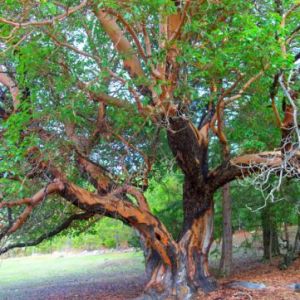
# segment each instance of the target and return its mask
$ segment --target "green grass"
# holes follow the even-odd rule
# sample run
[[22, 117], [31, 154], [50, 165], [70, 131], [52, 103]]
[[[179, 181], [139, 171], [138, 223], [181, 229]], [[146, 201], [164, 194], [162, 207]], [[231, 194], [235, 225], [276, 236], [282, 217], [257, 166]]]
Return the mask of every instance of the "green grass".
[[128, 253], [112, 253], [100, 255], [73, 256], [57, 257], [49, 255], [4, 259], [0, 260], [0, 300], [3, 289], [21, 288], [23, 286], [29, 287], [31, 286], [49, 284], [62, 280], [71, 280], [83, 278], [99, 278], [103, 277], [106, 281], [113, 280], [129, 272], [132, 274], [140, 274], [143, 270], [143, 260], [141, 252], [132, 252]]

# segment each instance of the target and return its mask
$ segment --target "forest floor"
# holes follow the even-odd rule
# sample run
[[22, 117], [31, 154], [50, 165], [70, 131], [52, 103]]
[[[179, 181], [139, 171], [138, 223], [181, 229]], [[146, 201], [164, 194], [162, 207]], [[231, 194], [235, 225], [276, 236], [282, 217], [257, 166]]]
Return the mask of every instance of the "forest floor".
[[[143, 259], [140, 252], [114, 252], [99, 255], [95, 253], [89, 255], [83, 254], [72, 254], [64, 253], [52, 255], [42, 255], [26, 257], [4, 259], [0, 260], [0, 300], [69, 300], [73, 299], [92, 300], [108, 300], [133, 299], [141, 295], [145, 282], [143, 267]], [[213, 250], [212, 261], [212, 268], [215, 275], [218, 279], [219, 289], [208, 295], [201, 295], [196, 299], [219, 300], [265, 300], [300, 300], [300, 293], [295, 293], [289, 285], [300, 282], [300, 259], [294, 262], [286, 271], [278, 270], [279, 259], [274, 259], [272, 263], [264, 263], [261, 259], [261, 249], [252, 244], [251, 248], [239, 247], [241, 243], [248, 243], [249, 233], [240, 232], [235, 235], [234, 268], [234, 273], [231, 277], [224, 279], [217, 272], [217, 250]], [[233, 288], [229, 285], [235, 281], [246, 281], [266, 284], [266, 288], [261, 290], [250, 290], [242, 288]]]
[[[296, 260], [287, 270], [280, 270], [278, 267], [279, 263], [279, 259], [274, 259], [271, 264], [248, 259], [240, 262], [241, 264], [235, 267], [234, 270], [233, 275], [224, 279], [220, 278], [218, 279], [219, 289], [208, 296], [204, 298], [200, 296], [196, 299], [217, 300], [253, 300], [251, 299], [260, 300], [300, 300], [300, 293], [296, 293], [291, 286], [296, 283], [300, 283], [300, 259]], [[246, 289], [241, 287], [235, 288], [230, 287], [230, 284], [237, 281], [244, 281], [264, 284], [266, 288], [259, 290]]]

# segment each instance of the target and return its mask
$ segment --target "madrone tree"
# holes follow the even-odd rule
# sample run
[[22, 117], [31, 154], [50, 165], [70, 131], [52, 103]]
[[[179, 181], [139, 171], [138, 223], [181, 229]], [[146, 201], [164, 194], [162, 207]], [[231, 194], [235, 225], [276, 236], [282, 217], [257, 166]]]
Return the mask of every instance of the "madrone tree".
[[[149, 281], [145, 288], [145, 295], [154, 298], [178, 297], [175, 299], [187, 299], [199, 290], [207, 292], [214, 290], [216, 285], [208, 270], [208, 254], [213, 238], [213, 197], [216, 190], [233, 180], [253, 173], [262, 175], [263, 180], [268, 180], [268, 176], [295, 177], [299, 172], [297, 109], [298, 93], [296, 89], [299, 72], [295, 59], [299, 49], [299, 1], [269, 1], [137, 0], [27, 1], [1, 0], [0, 12], [1, 48], [0, 64], [1, 102], [1, 201], [0, 226], [1, 254], [15, 247], [34, 245], [70, 226], [76, 220], [88, 220], [100, 215], [118, 219], [138, 232], [144, 244]], [[165, 226], [152, 212], [144, 195], [152, 172], [175, 161], [184, 176], [182, 205], [184, 218], [180, 235], [174, 238]], [[261, 141], [258, 136], [267, 132], [270, 136]], [[276, 146], [269, 143], [273, 138], [277, 137]]]

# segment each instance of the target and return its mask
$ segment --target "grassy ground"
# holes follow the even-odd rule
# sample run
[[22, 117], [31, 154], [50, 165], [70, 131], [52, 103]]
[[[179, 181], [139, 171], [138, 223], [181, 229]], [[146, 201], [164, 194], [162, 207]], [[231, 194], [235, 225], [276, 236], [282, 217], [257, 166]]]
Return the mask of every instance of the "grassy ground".
[[106, 286], [127, 278], [130, 280], [143, 275], [143, 259], [141, 253], [131, 252], [129, 253], [113, 253], [97, 255], [54, 256], [50, 255], [4, 259], [0, 260], [0, 299], [7, 299], [11, 300], [20, 299], [51, 299], [51, 293], [57, 294], [58, 293], [65, 292], [67, 299], [68, 289], [72, 295], [80, 294], [81, 286], [90, 286], [99, 289], [99, 282], [104, 283]]

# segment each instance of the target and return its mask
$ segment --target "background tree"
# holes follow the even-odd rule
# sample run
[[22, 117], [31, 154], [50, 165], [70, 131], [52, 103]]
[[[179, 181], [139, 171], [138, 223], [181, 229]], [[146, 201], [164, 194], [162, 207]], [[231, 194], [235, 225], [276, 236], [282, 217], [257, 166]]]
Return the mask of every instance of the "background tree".
[[[6, 89], [2, 103], [1, 182], [4, 198], [1, 204], [1, 234], [2, 252], [25, 243], [35, 243], [45, 236], [53, 235], [68, 227], [75, 220], [85, 220], [101, 215], [117, 219], [138, 230], [145, 247], [147, 268], [152, 272], [145, 292], [151, 296], [187, 298], [199, 289], [209, 292], [217, 286], [208, 271], [208, 255], [213, 236], [213, 196], [218, 189], [235, 179], [257, 173], [256, 182], [265, 183], [270, 175], [279, 175], [279, 180], [268, 195], [271, 200], [283, 177], [296, 177], [299, 169], [297, 107], [298, 92], [295, 88], [298, 75], [294, 62], [299, 43], [298, 34], [299, 2], [285, 1], [280, 15], [274, 2], [216, 1], [112, 1], [28, 1], [11, 1], [1, 1], [1, 67], [0, 82]], [[145, 196], [151, 175], [156, 170], [163, 170], [164, 163], [173, 166], [175, 162], [182, 175], [182, 227], [173, 235], [151, 209]], [[275, 143], [270, 149], [258, 136], [270, 134]], [[281, 117], [277, 106], [284, 95], [286, 102]], [[275, 145], [280, 149], [269, 152], [255, 152], [275, 149]], [[280, 129], [274, 130], [275, 119]], [[245, 124], [254, 122], [252, 129]]]

